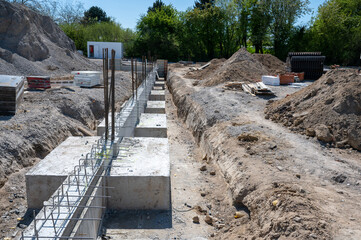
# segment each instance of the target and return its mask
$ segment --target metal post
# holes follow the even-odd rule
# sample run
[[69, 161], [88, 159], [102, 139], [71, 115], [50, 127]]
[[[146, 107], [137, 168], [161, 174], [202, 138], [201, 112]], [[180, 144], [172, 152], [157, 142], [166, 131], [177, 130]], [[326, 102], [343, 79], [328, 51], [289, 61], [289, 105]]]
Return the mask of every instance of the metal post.
[[34, 233], [37, 240], [39, 239], [38, 236], [38, 234], [36, 224], [36, 214], [35, 210], [33, 210], [34, 224]]
[[112, 96], [111, 100], [112, 110], [112, 117], [111, 128], [112, 126], [111, 135], [111, 141], [114, 141], [115, 137], [115, 66], [115, 50], [112, 50], [111, 55], [112, 53], [112, 57], [111, 61], [112, 63], [111, 76], [111, 88]]
[[108, 89], [108, 52], [108, 48], [104, 49], [105, 53], [104, 52], [105, 58], [105, 67], [104, 65], [105, 71], [104, 88], [104, 96], [105, 114], [105, 138], [107, 141], [108, 137], [108, 133], [109, 129], [108, 130], [109, 123], [108, 114], [109, 116], [109, 111], [108, 94], [109, 96]]
[[132, 83], [132, 88], [133, 102], [134, 100], [134, 92], [135, 88], [134, 83], [134, 75], [133, 60], [133, 56], [131, 59], [131, 69]]

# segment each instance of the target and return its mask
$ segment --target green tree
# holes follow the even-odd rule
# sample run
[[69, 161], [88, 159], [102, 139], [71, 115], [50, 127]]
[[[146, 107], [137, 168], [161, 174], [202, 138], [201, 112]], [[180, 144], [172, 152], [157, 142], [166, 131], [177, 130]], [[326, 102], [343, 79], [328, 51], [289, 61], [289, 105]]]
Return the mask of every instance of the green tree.
[[96, 6], [92, 6], [89, 10], [85, 11], [84, 14], [83, 23], [86, 24], [91, 24], [97, 22], [110, 22], [110, 17], [107, 17], [107, 16], [106, 12], [99, 7]]
[[263, 53], [263, 43], [267, 38], [271, 21], [270, 10], [270, 0], [262, 0], [260, 1], [256, 0], [252, 0], [251, 2], [250, 13], [250, 19], [249, 23], [250, 33], [250, 39], [253, 44], [255, 48], [255, 53]]
[[197, 9], [203, 10], [207, 8], [209, 8], [215, 5], [215, 0], [199, 0], [195, 1], [195, 3], [194, 8], [199, 8]]
[[158, 10], [165, 6], [164, 2], [161, 1], [163, 0], [156, 0], [153, 4], [153, 6], [148, 8], [148, 13], [152, 11], [155, 12], [158, 8]]
[[178, 13], [173, 7], [172, 5], [166, 5], [161, 8], [154, 11], [150, 11], [145, 15], [143, 15], [137, 25], [137, 38], [134, 44], [134, 51], [139, 55], [147, 55], [149, 52], [152, 56], [156, 56], [158, 58], [166, 58], [171, 60], [175, 60], [179, 58], [178, 30], [180, 23]]
[[312, 48], [323, 52], [326, 56], [327, 61], [331, 63], [350, 64], [360, 64], [361, 42], [361, 0], [329, 0], [322, 5], [318, 10], [318, 14], [311, 29], [312, 39], [313, 44]]
[[302, 16], [308, 9], [309, 0], [272, 0], [270, 3], [270, 12], [271, 20], [270, 29], [273, 39], [273, 43], [274, 51], [276, 56], [281, 59], [285, 59], [287, 55], [290, 37], [292, 34], [293, 27], [298, 17]]

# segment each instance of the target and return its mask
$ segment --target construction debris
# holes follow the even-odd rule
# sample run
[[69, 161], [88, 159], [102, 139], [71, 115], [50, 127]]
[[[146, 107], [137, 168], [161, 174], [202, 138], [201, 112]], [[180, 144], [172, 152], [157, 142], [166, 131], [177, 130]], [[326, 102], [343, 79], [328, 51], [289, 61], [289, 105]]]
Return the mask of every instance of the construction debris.
[[249, 93], [254, 96], [257, 95], [274, 95], [270, 88], [268, 88], [265, 84], [261, 82], [256, 82], [258, 83], [253, 83], [245, 84], [247, 83], [242, 83], [242, 88], [244, 91]]
[[73, 71], [72, 73], [74, 76], [74, 84], [75, 86], [84, 87], [93, 87], [99, 85], [103, 83], [101, 79], [101, 77], [102, 73], [99, 71]]
[[31, 89], [47, 89], [51, 88], [50, 77], [48, 76], [29, 76], [25, 78], [27, 78], [28, 88]]

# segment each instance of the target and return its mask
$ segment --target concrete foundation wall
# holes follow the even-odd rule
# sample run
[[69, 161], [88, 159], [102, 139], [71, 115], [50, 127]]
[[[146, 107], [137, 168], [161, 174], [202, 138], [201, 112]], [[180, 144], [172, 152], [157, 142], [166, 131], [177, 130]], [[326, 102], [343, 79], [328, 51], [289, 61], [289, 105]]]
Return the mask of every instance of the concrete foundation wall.
[[86, 154], [90, 152], [92, 145], [96, 143], [99, 137], [69, 137], [42, 160], [26, 173], [25, 177], [26, 181], [26, 187], [28, 208], [41, 209], [44, 201], [48, 200], [49, 198], [60, 185], [79, 162], [79, 159], [85, 158]]
[[112, 167], [110, 175], [107, 179], [107, 187], [113, 187], [108, 189], [108, 194], [110, 197], [108, 200], [108, 209], [146, 209], [169, 210], [171, 206], [170, 175], [170, 166], [168, 138], [124, 138], [120, 146], [120, 151], [117, 160], [113, 161]]

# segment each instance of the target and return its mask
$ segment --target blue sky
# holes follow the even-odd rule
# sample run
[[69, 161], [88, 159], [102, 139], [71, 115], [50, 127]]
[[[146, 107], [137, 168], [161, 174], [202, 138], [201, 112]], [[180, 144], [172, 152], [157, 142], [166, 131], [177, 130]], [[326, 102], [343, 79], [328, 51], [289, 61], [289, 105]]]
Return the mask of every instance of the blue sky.
[[[149, 6], [151, 6], [154, 1], [152, 0], [120, 0], [116, 1], [112, 0], [79, 0], [84, 4], [84, 8], [88, 9], [92, 6], [98, 6], [104, 10], [107, 14], [107, 15], [115, 18], [116, 22], [120, 23], [124, 27], [134, 29], [140, 17], [140, 15], [146, 13]], [[162, 0], [167, 4], [171, 4], [179, 11], [183, 11], [190, 7], [194, 5], [195, 0]], [[298, 24], [305, 24], [311, 19], [312, 13], [316, 14], [318, 6], [326, 0], [310, 0], [310, 4], [311, 12], [298, 20]]]

